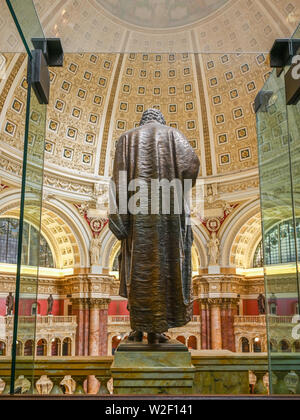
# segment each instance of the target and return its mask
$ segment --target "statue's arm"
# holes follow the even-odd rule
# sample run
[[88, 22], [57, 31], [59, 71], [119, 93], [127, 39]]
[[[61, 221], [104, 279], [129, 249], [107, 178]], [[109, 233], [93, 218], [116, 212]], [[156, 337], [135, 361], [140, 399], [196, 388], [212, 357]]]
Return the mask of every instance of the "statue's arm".
[[127, 199], [125, 203], [120, 202], [123, 198], [128, 196], [123, 189], [127, 188], [127, 183], [122, 182], [120, 176], [120, 172], [124, 174], [128, 171], [127, 158], [127, 136], [122, 136], [117, 143], [113, 168], [113, 173], [111, 181], [110, 196], [110, 204], [109, 227], [113, 234], [120, 240], [124, 239], [128, 236], [129, 222], [129, 218], [128, 213], [124, 211], [124, 206], [127, 210]]
[[200, 168], [200, 162], [198, 157], [188, 141], [182, 133], [175, 129], [173, 132], [174, 143], [176, 152], [176, 158], [177, 164], [181, 179], [190, 179], [194, 182], [191, 183], [194, 185], [198, 176]]

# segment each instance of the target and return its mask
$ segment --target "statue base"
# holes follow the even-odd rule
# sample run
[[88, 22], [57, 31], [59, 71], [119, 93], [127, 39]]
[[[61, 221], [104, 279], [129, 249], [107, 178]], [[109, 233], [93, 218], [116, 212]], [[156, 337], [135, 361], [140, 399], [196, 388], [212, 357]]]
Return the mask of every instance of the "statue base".
[[186, 346], [175, 340], [171, 340], [167, 343], [148, 345], [146, 340], [139, 343], [130, 341], [127, 339], [120, 343], [114, 355], [114, 361], [111, 367], [112, 376], [113, 378], [114, 394], [141, 395], [157, 394], [164, 395], [181, 395], [192, 394], [194, 381], [195, 369], [191, 362], [191, 355]]

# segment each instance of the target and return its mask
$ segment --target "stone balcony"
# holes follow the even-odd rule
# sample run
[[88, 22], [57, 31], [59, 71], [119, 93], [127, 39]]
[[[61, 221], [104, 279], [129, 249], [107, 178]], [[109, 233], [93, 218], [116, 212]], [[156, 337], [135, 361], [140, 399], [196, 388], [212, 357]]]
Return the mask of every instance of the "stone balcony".
[[[50, 315], [46, 316], [36, 315], [38, 316], [19, 316], [18, 329], [18, 348], [17, 350], [19, 355], [24, 355], [24, 352], [29, 351], [32, 346], [32, 342], [34, 335], [34, 330], [36, 330], [35, 334], [36, 350], [39, 345], [39, 351], [44, 355], [57, 355], [65, 353], [70, 356], [75, 356], [75, 341], [77, 324], [76, 320], [76, 316], [54, 316]], [[14, 316], [7, 316], [3, 317], [0, 317], [0, 342], [5, 343], [5, 354], [10, 354], [12, 343]], [[63, 349], [65, 344], [65, 351]]]
[[[248, 345], [248, 347], [250, 352], [255, 351], [267, 351], [267, 321], [265, 315], [259, 315], [255, 316], [235, 316], [234, 321], [234, 330], [236, 346], [237, 351], [243, 352], [243, 342], [244, 344], [244, 352]], [[294, 316], [268, 315], [268, 321], [269, 333], [273, 351], [300, 351], [300, 342], [299, 347], [297, 350], [298, 341], [296, 338], [293, 338], [293, 329], [297, 324], [297, 320], [295, 320]]]
[[[88, 389], [86, 380], [89, 375], [95, 375], [100, 384], [97, 395], [114, 394], [111, 367], [114, 357], [84, 357], [36, 357], [34, 363], [34, 372], [32, 372], [33, 366], [33, 358], [21, 357], [17, 359], [17, 387], [21, 389], [22, 393], [32, 393], [32, 377], [34, 377], [34, 392], [41, 394], [86, 394]], [[227, 351], [198, 351], [191, 355], [195, 373], [192, 395], [207, 394], [249, 394], [252, 386], [252, 392], [259, 393], [268, 393], [263, 381], [268, 369], [267, 355], [262, 353], [258, 355], [238, 354]], [[9, 392], [11, 362], [9, 357], [2, 357], [0, 361], [0, 393], [5, 394]], [[254, 375], [254, 383], [250, 382]], [[295, 366], [298, 371], [300, 367]], [[289, 370], [284, 373], [289, 374]]]
[[[168, 332], [168, 336], [172, 339], [177, 339], [191, 348], [195, 350], [199, 350], [201, 348], [200, 343], [200, 315], [194, 315], [191, 322], [183, 327], [170, 329]], [[111, 316], [108, 316], [108, 355], [112, 355], [113, 340], [118, 337], [123, 337], [130, 332], [130, 319], [129, 315], [115, 315]]]

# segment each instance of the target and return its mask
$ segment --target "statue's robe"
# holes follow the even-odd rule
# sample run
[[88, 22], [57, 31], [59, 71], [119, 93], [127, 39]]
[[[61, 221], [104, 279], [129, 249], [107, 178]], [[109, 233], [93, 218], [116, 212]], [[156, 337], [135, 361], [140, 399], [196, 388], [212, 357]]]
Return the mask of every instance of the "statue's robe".
[[[176, 194], [171, 193], [171, 214], [162, 214], [162, 208], [159, 209], [159, 214], [151, 214], [150, 195], [148, 196], [149, 208], [149, 214], [120, 214], [120, 193], [124, 194], [124, 185], [120, 187], [119, 176], [119, 171], [127, 171], [127, 187], [130, 181], [138, 178], [147, 183], [151, 192], [151, 179], [166, 179], [171, 181], [177, 178], [183, 187], [184, 179], [191, 179], [194, 186], [199, 170], [200, 164], [197, 156], [183, 134], [176, 129], [151, 121], [144, 125], [127, 132], [117, 141], [112, 179], [116, 187], [115, 191], [111, 196], [118, 207], [119, 212], [111, 212], [109, 219], [109, 228], [121, 242], [121, 249], [119, 261], [120, 285], [120, 296], [128, 298], [128, 306], [130, 313], [131, 329], [140, 331], [161, 333], [166, 331], [170, 328], [179, 327], [188, 323], [192, 317], [192, 299], [191, 280], [192, 276], [191, 259], [191, 248], [193, 240], [193, 234], [189, 221], [189, 212], [184, 209], [184, 199], [182, 196], [183, 214], [175, 214], [174, 207], [174, 198]], [[128, 201], [136, 192], [128, 193]], [[160, 204], [162, 197], [162, 189], [159, 193]]]

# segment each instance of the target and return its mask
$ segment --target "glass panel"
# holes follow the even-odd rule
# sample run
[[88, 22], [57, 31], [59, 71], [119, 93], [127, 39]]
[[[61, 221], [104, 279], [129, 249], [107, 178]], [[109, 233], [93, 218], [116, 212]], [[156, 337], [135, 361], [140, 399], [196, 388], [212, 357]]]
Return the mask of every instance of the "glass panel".
[[[300, 376], [299, 361], [299, 328], [297, 324], [299, 319], [299, 275], [298, 271], [300, 227], [300, 202], [299, 189], [300, 177], [299, 164], [300, 104], [296, 105], [286, 106], [285, 87], [284, 79], [288, 68], [278, 77], [274, 70], [263, 89], [265, 96], [263, 102], [268, 104], [262, 106], [257, 114], [258, 145], [260, 178], [262, 218], [266, 294], [268, 305], [267, 323], [269, 350], [270, 386], [271, 392], [279, 394], [300, 393], [298, 385]], [[300, 38], [299, 28], [294, 36]]]
[[32, 0], [6, 0], [9, 9], [13, 17], [21, 38], [23, 42], [25, 48], [29, 56], [31, 56], [31, 52], [34, 48], [32, 42], [32, 38], [44, 38], [44, 34]]
[[6, 0], [0, 0], [0, 29], [1, 33], [0, 42], [0, 53], [10, 53], [25, 52], [25, 48], [20, 37], [15, 23], [13, 19], [7, 4]]
[[[20, 211], [16, 285], [12, 353], [12, 369], [11, 392], [20, 392], [20, 387], [32, 387], [33, 381], [34, 361], [37, 350], [39, 355], [45, 346], [41, 343], [37, 346], [35, 338], [36, 311], [31, 308], [37, 305], [38, 279], [40, 251], [40, 236], [41, 214], [43, 182], [44, 151], [47, 105], [40, 105], [31, 86], [31, 51], [33, 47], [31, 39], [35, 37], [43, 38], [43, 32], [33, 4], [32, 0], [6, 0], [9, 8], [27, 52], [29, 56], [28, 61], [27, 88], [27, 101], [24, 144], [21, 202]], [[24, 363], [20, 356], [27, 356], [29, 360], [24, 373]], [[18, 379], [21, 375], [25, 375], [26, 381]]]
[[[16, 354], [15, 373], [15, 379], [24, 374], [21, 360], [18, 356], [27, 356], [32, 360], [31, 369], [27, 370], [26, 374], [28, 380], [32, 383], [33, 379], [35, 348], [35, 333], [36, 313], [31, 311], [31, 305], [37, 301], [40, 248], [39, 249], [42, 197], [43, 177], [44, 144], [46, 121], [46, 105], [40, 105], [32, 89], [29, 86], [28, 99], [27, 122], [25, 136], [23, 171], [22, 183], [23, 183], [21, 208], [20, 215], [19, 248], [18, 259], [15, 315], [16, 319], [15, 326], [15, 336], [16, 341], [13, 347], [13, 358]], [[24, 349], [24, 353], [18, 354], [17, 349], [21, 342]], [[27, 223], [22, 221], [30, 221], [34, 226], [34, 228]], [[34, 139], [29, 145], [28, 138]]]

